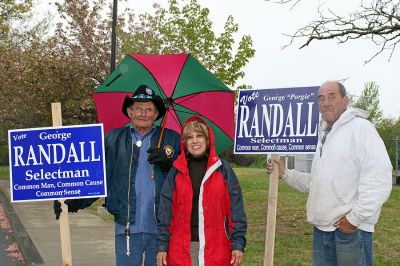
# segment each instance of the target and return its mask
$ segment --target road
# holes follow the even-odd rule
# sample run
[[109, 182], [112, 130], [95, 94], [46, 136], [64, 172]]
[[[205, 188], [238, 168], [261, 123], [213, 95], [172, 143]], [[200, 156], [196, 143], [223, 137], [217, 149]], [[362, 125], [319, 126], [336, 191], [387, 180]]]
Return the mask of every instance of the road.
[[5, 209], [2, 201], [0, 199], [0, 259], [0, 265], [5, 266], [17, 266], [26, 265], [23, 257], [15, 240], [14, 233], [9, 221], [7, 213]]

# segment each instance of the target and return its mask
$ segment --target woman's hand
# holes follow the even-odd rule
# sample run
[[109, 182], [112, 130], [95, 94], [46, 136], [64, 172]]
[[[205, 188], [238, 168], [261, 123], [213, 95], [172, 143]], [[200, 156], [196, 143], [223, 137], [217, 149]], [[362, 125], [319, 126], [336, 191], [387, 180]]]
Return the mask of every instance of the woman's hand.
[[240, 266], [243, 262], [244, 257], [244, 253], [238, 250], [233, 250], [232, 253], [231, 264], [235, 266]]
[[162, 266], [167, 265], [167, 252], [158, 252], [157, 257], [157, 266]]

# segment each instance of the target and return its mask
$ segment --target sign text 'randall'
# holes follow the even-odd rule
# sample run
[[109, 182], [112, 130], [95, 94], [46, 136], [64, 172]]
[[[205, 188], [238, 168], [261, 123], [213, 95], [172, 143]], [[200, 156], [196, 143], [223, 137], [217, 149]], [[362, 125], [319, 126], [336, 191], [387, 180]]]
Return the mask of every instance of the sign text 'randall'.
[[311, 153], [316, 150], [319, 116], [316, 93], [318, 87], [309, 87], [307, 88], [271, 89], [257, 90], [244, 90], [239, 92], [238, 119], [236, 124], [235, 153]]
[[105, 196], [106, 192], [103, 133], [102, 125], [87, 125], [67, 127], [49, 128], [42, 128], [22, 130], [9, 130], [10, 152], [10, 168], [12, 197], [14, 201], [25, 200], [48, 199], [75, 197], [84, 198], [82, 197]]

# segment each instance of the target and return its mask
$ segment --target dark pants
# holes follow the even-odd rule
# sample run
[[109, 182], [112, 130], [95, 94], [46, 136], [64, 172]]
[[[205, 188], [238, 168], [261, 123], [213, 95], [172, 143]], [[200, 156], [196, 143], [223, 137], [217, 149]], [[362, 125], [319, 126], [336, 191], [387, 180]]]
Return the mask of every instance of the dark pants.
[[198, 266], [199, 264], [198, 260], [199, 250], [199, 242], [194, 242], [192, 241], [190, 245], [190, 251], [192, 266]]

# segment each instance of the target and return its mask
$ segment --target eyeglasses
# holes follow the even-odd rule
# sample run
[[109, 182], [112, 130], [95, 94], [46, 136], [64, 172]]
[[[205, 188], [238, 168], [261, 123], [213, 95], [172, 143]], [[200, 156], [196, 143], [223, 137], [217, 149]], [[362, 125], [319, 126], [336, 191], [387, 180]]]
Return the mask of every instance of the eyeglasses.
[[154, 109], [148, 108], [144, 109], [137, 107], [131, 108], [131, 110], [137, 115], [145, 114], [146, 115], [152, 115], [155, 111]]

